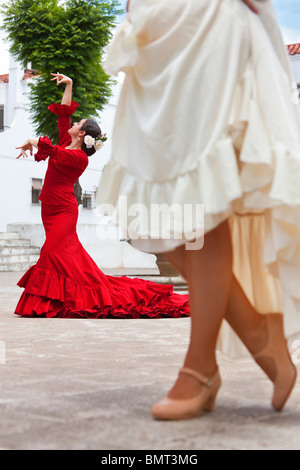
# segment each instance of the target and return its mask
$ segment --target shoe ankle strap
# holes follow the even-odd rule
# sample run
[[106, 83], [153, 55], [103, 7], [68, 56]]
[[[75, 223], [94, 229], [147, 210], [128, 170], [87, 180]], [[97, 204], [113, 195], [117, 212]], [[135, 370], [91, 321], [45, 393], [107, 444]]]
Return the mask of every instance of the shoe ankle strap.
[[189, 368], [184, 367], [182, 368], [181, 368], [179, 373], [185, 374], [190, 376], [194, 378], [200, 382], [203, 385], [209, 388], [212, 386], [212, 379], [208, 379], [208, 378]]

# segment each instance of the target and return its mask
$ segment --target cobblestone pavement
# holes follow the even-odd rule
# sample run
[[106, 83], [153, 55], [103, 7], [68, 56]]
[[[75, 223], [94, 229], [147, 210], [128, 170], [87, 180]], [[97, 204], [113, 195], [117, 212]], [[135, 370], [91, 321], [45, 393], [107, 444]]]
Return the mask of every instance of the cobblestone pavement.
[[214, 412], [189, 421], [171, 422], [160, 422], [153, 420], [150, 413], [152, 404], [166, 393], [173, 382], [184, 357], [189, 331], [189, 319], [124, 320], [23, 319], [12, 314], [21, 291], [15, 284], [22, 273], [0, 273], [0, 450], [6, 450], [166, 450], [248, 450], [300, 449], [300, 379], [283, 413], [275, 413], [269, 405], [273, 387], [251, 358], [232, 360], [219, 354], [220, 369], [223, 381]]

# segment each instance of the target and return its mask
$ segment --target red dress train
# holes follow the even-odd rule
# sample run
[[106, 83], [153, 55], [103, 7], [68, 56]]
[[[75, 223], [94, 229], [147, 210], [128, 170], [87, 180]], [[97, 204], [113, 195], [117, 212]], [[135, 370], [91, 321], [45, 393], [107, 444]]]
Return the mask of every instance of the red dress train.
[[174, 293], [172, 285], [161, 285], [141, 279], [123, 277], [116, 277], [104, 275], [83, 247], [78, 238], [76, 230], [78, 215], [78, 208], [73, 188], [75, 183], [88, 165], [88, 156], [81, 150], [72, 150], [64, 148], [72, 142], [68, 132], [70, 125], [70, 117], [79, 105], [73, 101], [71, 106], [53, 104], [49, 106], [49, 110], [58, 115], [59, 145], [54, 146], [47, 137], [39, 138], [38, 151], [35, 157], [36, 161], [46, 160], [49, 156], [48, 167], [40, 199], [42, 203], [42, 219], [46, 235], [46, 240], [42, 248], [38, 262], [27, 271], [17, 284], [24, 289], [14, 312], [19, 315], [31, 317], [90, 318], [143, 318], [180, 317], [189, 315], [188, 296]]

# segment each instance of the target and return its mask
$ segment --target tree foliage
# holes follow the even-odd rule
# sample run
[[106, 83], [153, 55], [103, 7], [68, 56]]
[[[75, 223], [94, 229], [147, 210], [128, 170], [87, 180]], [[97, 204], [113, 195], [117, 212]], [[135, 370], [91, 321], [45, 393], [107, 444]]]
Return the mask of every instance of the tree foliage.
[[7, 39], [10, 44], [10, 52], [25, 68], [29, 62], [40, 74], [39, 78], [35, 79], [30, 87], [30, 110], [33, 122], [37, 135], [46, 135], [57, 141], [56, 117], [47, 110], [47, 106], [55, 101], [60, 101], [62, 94], [62, 89], [50, 81], [50, 72], [59, 72], [70, 76], [73, 80], [74, 89], [73, 98], [79, 103], [79, 107], [73, 117], [77, 120], [84, 118], [98, 118], [98, 113], [109, 100], [113, 81], [106, 75], [102, 67], [102, 58], [105, 47], [111, 38], [112, 30], [116, 23], [117, 15], [121, 12], [118, 0], [68, 0], [64, 2], [56, 0], [9, 0], [2, 8], [4, 28], [8, 35]]

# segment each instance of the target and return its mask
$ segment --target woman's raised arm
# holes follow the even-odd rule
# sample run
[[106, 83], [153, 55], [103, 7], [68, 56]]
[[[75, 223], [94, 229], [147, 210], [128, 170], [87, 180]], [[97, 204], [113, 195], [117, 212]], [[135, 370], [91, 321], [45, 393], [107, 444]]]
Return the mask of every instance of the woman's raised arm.
[[61, 102], [62, 105], [66, 105], [71, 106], [72, 102], [72, 92], [73, 82], [71, 78], [59, 73], [51, 73], [51, 75], [55, 77], [50, 80], [52, 81], [56, 80], [57, 85], [60, 85], [61, 83], [65, 83], [66, 85], [64, 93]]

